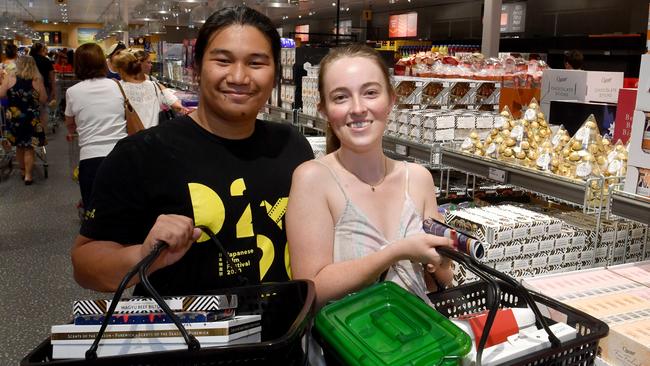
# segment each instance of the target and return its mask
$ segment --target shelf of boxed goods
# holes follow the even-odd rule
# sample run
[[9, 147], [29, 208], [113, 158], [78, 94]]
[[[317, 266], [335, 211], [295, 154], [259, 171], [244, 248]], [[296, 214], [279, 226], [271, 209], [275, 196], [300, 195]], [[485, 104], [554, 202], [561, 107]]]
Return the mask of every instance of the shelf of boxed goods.
[[613, 190], [610, 205], [610, 212], [617, 216], [636, 221], [650, 226], [650, 198], [644, 197], [639, 195], [633, 194], [619, 190]]
[[441, 165], [460, 171], [490, 179], [500, 183], [515, 186], [569, 203], [583, 207], [587, 206], [587, 189], [589, 184], [554, 175], [493, 159], [485, 158], [465, 153], [457, 150], [451, 145], [444, 145], [442, 148]]

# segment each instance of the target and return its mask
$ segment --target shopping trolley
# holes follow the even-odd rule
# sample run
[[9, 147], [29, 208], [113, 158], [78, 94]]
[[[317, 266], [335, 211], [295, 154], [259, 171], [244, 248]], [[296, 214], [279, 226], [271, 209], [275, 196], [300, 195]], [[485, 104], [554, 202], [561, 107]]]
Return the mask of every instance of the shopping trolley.
[[[201, 294], [214, 294], [237, 295], [238, 306], [236, 311], [238, 315], [260, 314], [262, 327], [261, 342], [247, 344], [202, 348], [196, 338], [188, 332], [150, 283], [146, 274], [149, 267], [167, 246], [165, 242], [158, 242], [150, 254], [139, 263], [125, 276], [117, 290], [93, 345], [86, 354], [86, 359], [70, 359], [52, 360], [52, 346], [48, 338], [22, 360], [21, 366], [52, 365], [80, 366], [99, 365], [147, 366], [172, 365], [176, 366], [227, 365], [282, 365], [293, 366], [306, 365], [307, 358], [302, 346], [303, 336], [310, 334], [315, 302], [315, 291], [313, 282], [306, 280], [298, 280], [207, 291]], [[160, 307], [174, 322], [188, 345], [188, 350], [166, 351], [106, 357], [96, 357], [96, 350], [101, 341], [103, 334], [127, 284], [138, 273], [141, 283]], [[209, 229], [202, 228], [226, 259], [229, 267], [238, 268], [234, 263], [219, 241]]]

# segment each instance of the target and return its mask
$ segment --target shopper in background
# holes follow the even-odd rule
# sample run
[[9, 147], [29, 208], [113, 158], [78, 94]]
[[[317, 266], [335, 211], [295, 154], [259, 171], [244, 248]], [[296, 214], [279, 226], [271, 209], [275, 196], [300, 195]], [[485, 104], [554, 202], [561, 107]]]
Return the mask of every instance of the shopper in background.
[[[297, 279], [310, 279], [315, 281], [318, 307], [352, 292], [357, 291], [383, 278], [393, 281], [429, 302], [426, 293], [437, 289], [436, 283], [449, 284], [453, 275], [448, 261], [442, 262], [435, 248], [451, 244], [448, 239], [423, 233], [423, 218], [439, 217], [433, 180], [430, 172], [420, 165], [392, 160], [383, 154], [382, 139], [389, 113], [395, 101], [395, 93], [390, 84], [388, 70], [377, 52], [365, 46], [354, 45], [332, 50], [320, 63], [319, 86], [321, 101], [319, 110], [326, 117], [333, 133], [328, 148], [329, 154], [322, 158], [304, 163], [294, 172], [286, 221], [293, 277]], [[433, 272], [437, 282], [426, 271]]]
[[5, 72], [10, 73], [15, 72], [16, 67], [15, 63], [18, 56], [18, 47], [13, 44], [7, 44], [5, 47], [4, 57], [2, 61], [2, 66]]
[[7, 139], [12, 145], [16, 147], [17, 157], [25, 185], [31, 185], [33, 181], [32, 173], [34, 162], [34, 138], [39, 146], [44, 145], [45, 141], [44, 129], [40, 122], [39, 115], [40, 104], [48, 100], [43, 81], [33, 58], [29, 56], [22, 56], [17, 59], [15, 73], [8, 73], [0, 86], [0, 98], [7, 96], [7, 122], [9, 126], [8, 130]]
[[72, 66], [70, 67], [74, 67], [74, 51], [73, 49], [69, 49], [67, 52], [67, 62]]
[[150, 80], [155, 82], [159, 82], [155, 77], [151, 76], [151, 72], [153, 65], [149, 51], [141, 50], [134, 50], [134, 54], [138, 59], [142, 60], [142, 73], [139, 77], [143, 80]]
[[30, 54], [33, 58], [43, 79], [48, 98], [45, 103], [41, 104], [40, 115], [41, 124], [46, 127], [48, 120], [48, 103], [54, 103], [56, 100], [55, 74], [52, 61], [46, 57], [47, 53], [47, 49], [42, 43], [35, 43], [30, 50]]
[[81, 81], [67, 90], [66, 97], [65, 122], [69, 135], [77, 133], [80, 150], [79, 175], [80, 190], [84, 207], [89, 204], [96, 173], [98, 168], [106, 156], [111, 152], [118, 140], [127, 136], [124, 109], [124, 100], [115, 81], [106, 78], [107, 66], [101, 47], [93, 43], [87, 43], [80, 46], [76, 51], [74, 64], [76, 77]]
[[56, 61], [53, 66], [55, 70], [55, 72], [62, 73], [69, 73], [73, 71], [71, 64], [68, 62], [67, 51], [66, 49], [62, 50], [57, 53]]
[[120, 75], [113, 63], [114, 57], [118, 55], [122, 51], [126, 49], [126, 46], [121, 42], [117, 42], [108, 48], [106, 58], [106, 62], [108, 70], [106, 76], [107, 78], [112, 79], [120, 80]]
[[143, 65], [142, 60], [138, 59], [131, 51], [122, 51], [113, 58], [113, 64], [119, 72], [121, 78], [120, 82], [127, 97], [137, 113], [145, 128], [149, 128], [159, 124], [158, 118], [161, 107], [161, 103], [167, 106], [170, 106], [175, 103], [180, 103], [176, 97], [170, 93], [165, 94], [154, 82], [147, 80], [139, 80], [138, 76], [142, 74]]
[[564, 57], [564, 61], [565, 69], [581, 70], [583, 66], [584, 56], [580, 51], [576, 50], [566, 51]]
[[159, 83], [158, 80], [150, 75], [152, 64], [149, 52], [142, 50], [131, 50], [132, 54], [136, 57], [142, 66], [140, 74], [136, 78], [136, 80], [143, 81], [148, 80], [154, 83], [157, 88], [158, 97], [161, 99], [165, 98], [173, 103], [170, 105], [164, 103], [159, 106], [162, 109], [172, 108], [176, 113], [183, 115], [188, 114], [189, 110], [183, 106], [180, 100], [168, 89]]
[[[256, 120], [256, 116], [270, 96], [279, 70], [280, 37], [269, 18], [247, 6], [220, 9], [210, 16], [199, 31], [195, 48], [195, 71], [198, 76], [200, 103], [195, 112], [141, 132], [121, 141], [103, 163], [97, 178], [90, 209], [72, 249], [72, 260], [75, 278], [82, 286], [101, 291], [114, 291], [125, 274], [152, 250], [155, 243], [163, 239], [169, 246], [152, 265], [150, 281], [161, 294], [195, 293], [202, 290], [289, 279], [286, 255], [286, 234], [283, 219], [293, 170], [301, 163], [314, 157], [306, 138], [289, 125]], [[237, 266], [228, 266], [219, 250], [197, 226], [207, 226], [216, 236]], [[138, 285], [134, 294], [144, 294]]]

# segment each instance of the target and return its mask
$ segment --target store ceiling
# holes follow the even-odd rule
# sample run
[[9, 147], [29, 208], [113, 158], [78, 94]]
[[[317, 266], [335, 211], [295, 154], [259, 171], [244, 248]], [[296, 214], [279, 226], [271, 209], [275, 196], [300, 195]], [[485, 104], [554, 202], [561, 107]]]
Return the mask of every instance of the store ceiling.
[[[0, 0], [0, 10], [5, 5], [10, 13], [15, 14], [23, 20], [40, 22], [45, 19], [51, 24], [64, 21], [62, 9], [67, 8], [68, 19], [69, 23], [92, 23], [103, 22], [102, 15], [110, 20], [115, 18], [118, 12], [117, 0], [5, 0], [3, 4]], [[278, 23], [282, 22], [286, 16], [289, 20], [302, 19], [315, 19], [334, 16], [336, 11], [336, 6], [331, 5], [337, 0], [313, 0], [301, 1], [296, 5], [288, 7], [272, 7], [285, 0], [249, 0], [248, 5], [256, 8]], [[340, 5], [342, 9], [341, 15], [344, 19], [347, 13], [370, 8], [374, 11], [383, 11], [390, 10], [399, 11], [415, 7], [419, 7], [467, 2], [475, 2], [479, 0], [341, 0]], [[241, 1], [225, 0], [208, 0], [208, 4], [214, 9], [230, 4], [241, 3]], [[143, 2], [145, 0], [121, 0], [123, 5], [127, 4], [130, 14], [135, 6]], [[180, 18], [179, 25], [187, 25], [187, 13]], [[184, 4], [180, 4], [182, 9], [189, 9], [200, 4]], [[176, 21], [172, 19], [165, 21], [169, 25], [175, 25]], [[66, 3], [66, 7], [61, 6], [60, 3]], [[137, 24], [141, 22], [129, 22]]]

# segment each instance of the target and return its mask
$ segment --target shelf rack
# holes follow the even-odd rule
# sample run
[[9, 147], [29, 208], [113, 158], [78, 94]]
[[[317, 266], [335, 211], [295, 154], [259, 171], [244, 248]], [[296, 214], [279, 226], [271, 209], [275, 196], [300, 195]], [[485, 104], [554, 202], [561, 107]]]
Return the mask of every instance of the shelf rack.
[[613, 190], [610, 205], [610, 212], [615, 215], [642, 223], [646, 225], [650, 225], [650, 199], [639, 195], [629, 193], [619, 190]]

